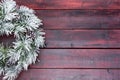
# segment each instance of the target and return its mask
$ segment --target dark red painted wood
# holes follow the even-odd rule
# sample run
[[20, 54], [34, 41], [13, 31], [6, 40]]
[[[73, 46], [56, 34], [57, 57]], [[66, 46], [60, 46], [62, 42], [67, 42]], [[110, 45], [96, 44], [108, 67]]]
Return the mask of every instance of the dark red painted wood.
[[46, 37], [47, 48], [120, 48], [120, 39], [119, 34], [120, 36], [120, 30], [49, 30], [45, 33], [47, 34]]
[[[120, 80], [120, 49], [108, 49], [111, 48], [120, 48], [120, 30], [116, 30], [120, 28], [120, 0], [16, 0], [18, 4], [23, 5], [25, 5], [31, 8], [36, 9], [37, 13], [36, 14], [42, 19], [44, 24], [44, 28], [46, 32], [46, 37], [47, 49], [42, 49], [40, 54], [38, 58], [42, 61], [41, 62], [37, 62], [37, 64], [31, 65], [29, 71], [21, 73], [21, 74], [17, 80]], [[0, 42], [4, 42], [8, 46], [10, 42], [14, 41], [14, 39], [13, 35], [12, 35], [8, 37], [6, 36], [0, 36]], [[95, 30], [88, 30], [90, 29], [97, 29]], [[107, 48], [105, 49], [98, 49], [100, 48]], [[101, 29], [107, 29], [105, 30], [99, 30]], [[99, 48], [97, 49], [91, 49], [93, 48]], [[78, 49], [80, 48], [85, 48], [83, 49]], [[49, 30], [49, 29], [53, 29], [54, 30]], [[50, 48], [54, 48], [53, 49], [49, 49]], [[0, 80], [2, 80], [1, 78], [0, 76]]]
[[44, 68], [120, 68], [120, 50], [118, 49], [42, 49], [40, 53], [38, 58], [40, 61], [41, 62], [37, 62], [34, 66], [33, 64], [30, 68], [39, 68], [37, 69]]
[[30, 7], [34, 9], [120, 9], [120, 0], [15, 0], [20, 4], [25, 5]]
[[[120, 48], [120, 30], [45, 30], [46, 34], [46, 43], [47, 47], [45, 48]], [[8, 37], [2, 36], [4, 37], [0, 37], [0, 42], [9, 43], [13, 41], [13, 36]]]
[[85, 70], [81, 69], [30, 69], [29, 71], [25, 72], [23, 72], [17, 80], [120, 80], [120, 70], [111, 70], [109, 71], [105, 69], [105, 70], [88, 69]]
[[120, 10], [36, 10], [36, 15], [38, 15], [40, 19], [41, 18], [43, 21], [44, 25], [44, 29], [120, 29]]

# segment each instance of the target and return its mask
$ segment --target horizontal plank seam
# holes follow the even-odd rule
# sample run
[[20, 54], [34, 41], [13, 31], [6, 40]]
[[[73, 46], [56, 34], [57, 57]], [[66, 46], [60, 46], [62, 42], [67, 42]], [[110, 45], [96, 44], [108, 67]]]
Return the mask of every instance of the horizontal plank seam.
[[88, 28], [82, 29], [48, 29], [42, 28], [45, 30], [50, 30], [48, 31], [56, 30], [67, 31], [71, 30], [69, 31], [73, 30], [71, 31], [76, 30], [74, 31], [79, 30], [77, 31], [81, 30], [79, 31], [84, 30], [100, 30], [98, 31], [102, 30], [100, 31], [105, 30], [110, 30], [108, 31], [114, 30], [120, 30], [120, 28], [118, 29], [117, 28], [115, 29], [110, 28], [112, 29], [86, 29]]
[[111, 9], [107, 8], [101, 9], [74, 9], [76, 8], [72, 9], [47, 9], [49, 8], [45, 9], [37, 8], [32, 8], [35, 10], [120, 10], [120, 9]]
[[50, 29], [44, 28], [44, 30], [120, 30], [120, 28], [80, 28], [68, 29], [64, 28], [66, 29], [62, 28], [64, 29]]
[[103, 70], [103, 69], [107, 70], [111, 69], [116, 70], [120, 70], [120, 68], [28, 68], [31, 69], [98, 69]]
[[84, 48], [71, 47], [64, 47], [66, 48], [60, 47], [45, 47], [43, 48], [39, 48], [42, 49], [120, 49], [120, 48], [113, 48], [115, 47], [111, 48], [112, 47], [108, 48], [110, 47], [106, 48], [101, 48], [103, 47], [95, 48], [90, 47], [92, 48], [88, 48], [84, 47], [86, 48], [82, 47]]

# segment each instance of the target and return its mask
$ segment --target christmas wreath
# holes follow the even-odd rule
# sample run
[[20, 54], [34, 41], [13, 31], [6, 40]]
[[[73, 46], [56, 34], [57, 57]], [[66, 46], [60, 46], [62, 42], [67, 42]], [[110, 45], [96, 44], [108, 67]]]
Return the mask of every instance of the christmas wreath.
[[7, 36], [14, 35], [15, 41], [11, 43], [12, 45], [7, 46], [2, 43], [0, 43], [0, 75], [3, 75], [3, 80], [15, 80], [20, 72], [23, 70], [27, 70], [29, 65], [36, 62], [36, 61], [38, 54], [39, 48], [44, 46], [44, 37], [45, 33], [43, 32], [42, 27], [39, 27], [42, 25], [42, 21], [36, 16], [34, 10], [31, 9], [25, 6], [20, 6], [16, 5], [16, 2], [12, 0], [2, 0], [0, 3], [0, 36], [7, 35]]

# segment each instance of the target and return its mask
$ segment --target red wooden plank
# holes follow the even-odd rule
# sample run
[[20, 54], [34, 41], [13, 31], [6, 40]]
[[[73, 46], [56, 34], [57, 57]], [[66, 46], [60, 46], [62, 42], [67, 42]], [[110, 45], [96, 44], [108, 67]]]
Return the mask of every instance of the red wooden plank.
[[120, 30], [47, 30], [46, 35], [47, 33], [46, 38], [47, 48], [120, 48], [120, 39], [119, 34], [120, 36]]
[[[120, 48], [120, 30], [45, 30], [46, 32], [46, 40], [47, 48]], [[2, 36], [4, 37], [0, 37], [0, 42], [8, 43], [8, 44], [13, 41], [14, 37], [13, 39], [13, 36], [8, 37]]]
[[120, 80], [120, 70], [111, 70], [110, 72], [106, 70], [98, 70], [90, 69], [86, 70], [78, 69], [65, 69], [67, 70], [63, 69], [30, 69], [29, 71], [25, 72], [23, 72], [17, 80]]
[[33, 65], [29, 68], [120, 68], [120, 49], [42, 49], [40, 54], [39, 56], [40, 62], [38, 62], [34, 65]]
[[20, 4], [25, 5], [35, 9], [120, 9], [120, 0], [15, 0]]
[[120, 29], [120, 10], [36, 10], [37, 13], [36, 13], [39, 17], [40, 18], [43, 20], [45, 30], [46, 29]]

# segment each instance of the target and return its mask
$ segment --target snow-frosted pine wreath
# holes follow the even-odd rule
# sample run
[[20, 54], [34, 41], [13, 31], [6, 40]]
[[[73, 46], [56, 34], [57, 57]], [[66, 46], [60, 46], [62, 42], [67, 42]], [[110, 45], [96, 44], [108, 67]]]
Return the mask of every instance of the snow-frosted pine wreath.
[[12, 46], [4, 46], [3, 43], [0, 43], [0, 75], [4, 75], [3, 80], [15, 80], [20, 72], [23, 70], [27, 70], [29, 65], [33, 63], [35, 63], [36, 59], [38, 55], [39, 47], [43, 47], [44, 45], [44, 37], [45, 33], [43, 31], [39, 26], [43, 25], [42, 24], [41, 20], [36, 16], [34, 10], [27, 8], [29, 7], [24, 6], [20, 6], [16, 5], [16, 2], [12, 0], [2, 0], [0, 3], [0, 36], [5, 35], [9, 36], [10, 35], [14, 35], [15, 39], [15, 42], [12, 42]]

